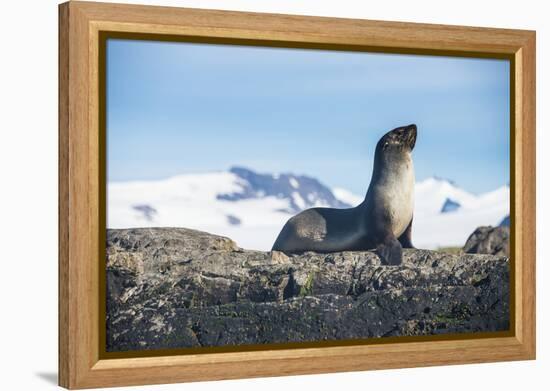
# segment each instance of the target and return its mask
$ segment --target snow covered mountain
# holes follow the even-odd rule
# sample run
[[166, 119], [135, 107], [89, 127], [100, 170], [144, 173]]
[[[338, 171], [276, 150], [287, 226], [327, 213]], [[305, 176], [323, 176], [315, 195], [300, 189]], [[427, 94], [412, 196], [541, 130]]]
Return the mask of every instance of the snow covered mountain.
[[[193, 228], [230, 237], [246, 249], [269, 250], [284, 223], [293, 215], [302, 210], [315, 206], [342, 208], [357, 206], [364, 198], [341, 188], [330, 189], [313, 177], [289, 174], [260, 174], [246, 168], [234, 167], [227, 171], [180, 175], [166, 179], [150, 181], [112, 182], [108, 184], [107, 223], [109, 228], [168, 226]], [[450, 181], [439, 178], [429, 178], [416, 184], [415, 216], [413, 226], [413, 240], [416, 246], [426, 248], [436, 248], [442, 246], [462, 246], [471, 232], [480, 225], [498, 225], [509, 213], [509, 188], [505, 187], [480, 195], [474, 195], [459, 188]]]
[[288, 206], [281, 211], [294, 214], [308, 208], [318, 206], [328, 206], [338, 208], [343, 208], [350, 207], [351, 205], [335, 197], [332, 191], [317, 180], [307, 176], [298, 176], [286, 173], [274, 175], [270, 174], [260, 174], [246, 168], [240, 167], [232, 167], [229, 172], [238, 178], [240, 188], [236, 191], [216, 195], [217, 200], [234, 201], [240, 201], [248, 199], [256, 199], [270, 197], [274, 197], [278, 199], [283, 199], [288, 202]]
[[493, 191], [477, 195], [468, 192], [458, 187], [451, 181], [435, 177], [417, 182], [415, 192], [415, 209], [413, 227], [413, 243], [419, 247], [428, 248], [434, 248], [452, 246], [463, 246], [467, 238], [477, 227], [485, 225], [498, 226], [509, 213], [510, 190], [508, 186], [503, 186]]

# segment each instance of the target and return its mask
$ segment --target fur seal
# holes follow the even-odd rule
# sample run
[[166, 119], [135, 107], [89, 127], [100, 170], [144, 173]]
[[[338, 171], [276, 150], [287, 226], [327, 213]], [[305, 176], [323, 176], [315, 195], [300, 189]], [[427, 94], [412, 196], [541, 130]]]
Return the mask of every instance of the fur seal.
[[345, 251], [362, 251], [375, 249], [384, 264], [399, 265], [402, 261], [402, 248], [413, 248], [411, 234], [414, 204], [414, 187], [415, 181], [412, 154], [417, 138], [417, 126], [412, 124], [407, 126], [399, 127], [385, 134], [378, 142], [376, 146], [372, 178], [364, 201], [356, 207], [347, 209], [321, 208], [312, 208], [301, 212], [288, 220], [277, 237], [272, 249], [286, 253], [300, 253], [311, 251], [323, 253]]

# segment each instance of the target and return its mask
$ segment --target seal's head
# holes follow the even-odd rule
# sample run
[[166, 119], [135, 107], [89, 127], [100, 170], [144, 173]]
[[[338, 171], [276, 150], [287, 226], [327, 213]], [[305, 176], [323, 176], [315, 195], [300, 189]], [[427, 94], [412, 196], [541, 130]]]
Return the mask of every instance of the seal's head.
[[414, 148], [417, 136], [417, 128], [415, 124], [411, 124], [403, 127], [399, 127], [385, 134], [379, 141], [376, 148], [376, 153], [390, 154], [394, 152], [400, 153], [404, 152], [411, 152]]
[[412, 155], [411, 153], [415, 146], [417, 135], [417, 128], [415, 124], [411, 124], [403, 127], [399, 127], [385, 134], [377, 143], [375, 154], [375, 166], [379, 167], [379, 169], [375, 169], [375, 172], [385, 172], [386, 167], [392, 170], [403, 165], [408, 166], [412, 165]]

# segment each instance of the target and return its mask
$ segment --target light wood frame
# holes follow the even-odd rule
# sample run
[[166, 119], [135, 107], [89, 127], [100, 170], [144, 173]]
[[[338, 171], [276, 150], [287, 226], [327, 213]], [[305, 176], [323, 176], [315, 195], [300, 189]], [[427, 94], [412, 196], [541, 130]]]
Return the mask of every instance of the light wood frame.
[[[531, 31], [297, 16], [174, 8], [82, 2], [70, 2], [59, 5], [59, 384], [68, 388], [84, 388], [318, 373], [530, 359], [535, 357], [535, 32]], [[100, 323], [99, 295], [101, 242], [100, 191], [101, 153], [99, 100], [98, 37], [102, 31], [126, 32], [194, 37], [210, 39], [226, 38], [287, 45], [293, 47], [305, 46], [326, 47], [333, 45], [359, 50], [412, 53], [469, 55], [483, 57], [502, 57], [511, 59], [512, 101], [512, 189], [513, 267], [511, 273], [513, 318], [511, 336], [495, 338], [459, 339], [422, 342], [393, 342], [385, 344], [322, 347], [153, 357], [103, 359], [99, 353]]]

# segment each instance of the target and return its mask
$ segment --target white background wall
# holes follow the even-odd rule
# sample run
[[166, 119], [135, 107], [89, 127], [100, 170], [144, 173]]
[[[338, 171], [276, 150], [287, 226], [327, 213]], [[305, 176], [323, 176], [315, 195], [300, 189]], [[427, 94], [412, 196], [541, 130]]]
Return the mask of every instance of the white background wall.
[[[2, 1], [1, 8], [0, 37], [2, 41], [0, 67], [1, 124], [0, 155], [1, 162], [0, 213], [0, 358], [2, 365], [0, 388], [7, 390], [35, 390], [55, 387], [57, 368], [57, 1], [48, 0]], [[549, 37], [548, 20], [543, 1], [466, 0], [456, 1], [376, 1], [266, 0], [140, 1], [136, 3], [341, 17], [527, 29], [537, 29], [537, 91], [538, 241], [538, 284], [537, 293], [538, 361], [381, 371], [203, 383], [150, 387], [156, 389], [212, 390], [222, 388], [227, 390], [310, 389], [395, 389], [418, 390], [543, 389], [541, 382], [548, 380], [550, 346], [548, 341], [549, 299], [547, 253], [543, 250], [549, 231], [549, 208], [545, 201], [550, 199], [548, 174], [544, 171], [550, 168], [550, 141], [548, 133], [548, 55]]]

